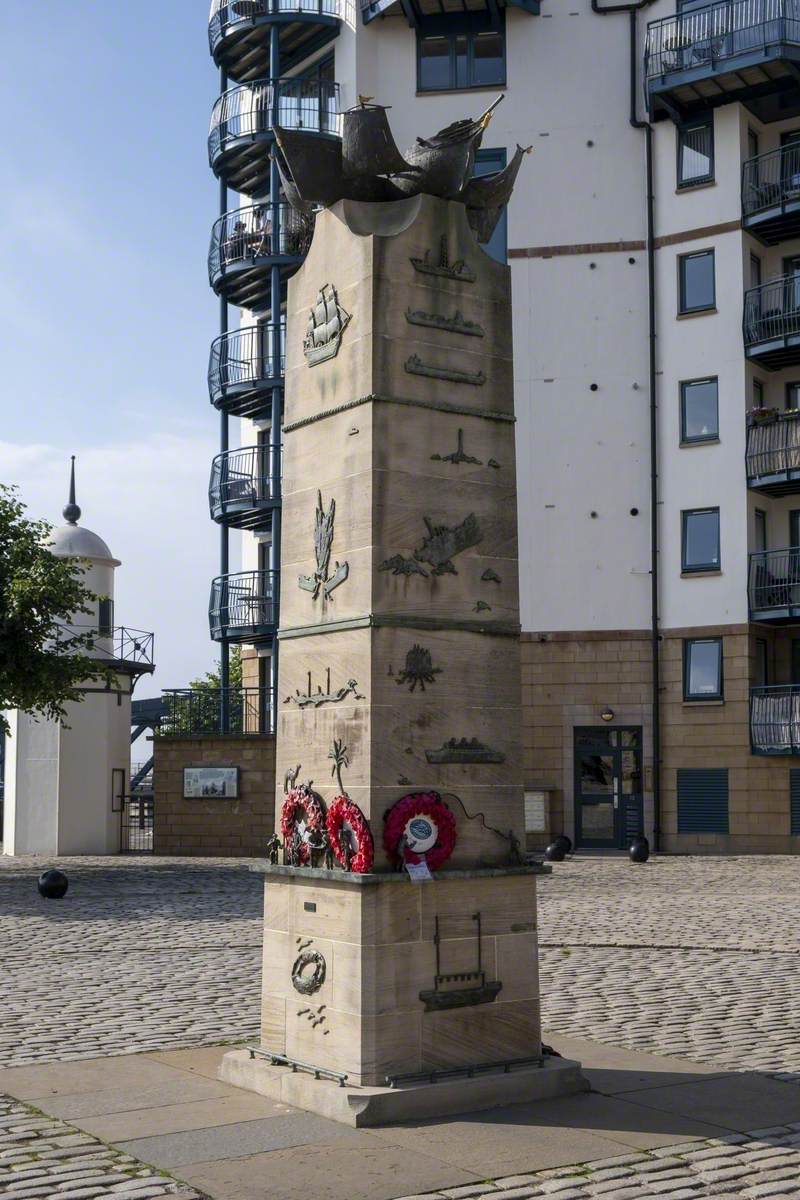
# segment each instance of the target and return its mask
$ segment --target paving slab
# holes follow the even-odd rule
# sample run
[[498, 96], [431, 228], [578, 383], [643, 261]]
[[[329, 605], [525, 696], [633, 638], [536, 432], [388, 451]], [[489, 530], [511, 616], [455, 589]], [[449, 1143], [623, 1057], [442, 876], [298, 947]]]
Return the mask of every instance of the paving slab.
[[563, 1056], [580, 1062], [593, 1090], [609, 1095], [619, 1093], [676, 1085], [693, 1081], [700, 1076], [731, 1075], [718, 1066], [677, 1057], [667, 1057], [651, 1053], [640, 1052], [586, 1038], [570, 1037], [556, 1032], [544, 1031], [542, 1036], [545, 1043], [552, 1046]]
[[241, 1092], [236, 1095], [150, 1107], [138, 1108], [126, 1112], [78, 1118], [70, 1117], [70, 1123], [106, 1142], [115, 1143], [141, 1138], [223, 1126], [288, 1114], [291, 1110], [287, 1106], [250, 1093]]
[[173, 1068], [184, 1070], [194, 1074], [204, 1075], [213, 1079], [218, 1079], [219, 1068], [224, 1056], [231, 1048], [231, 1044], [208, 1046], [196, 1046], [175, 1050], [155, 1050], [144, 1055], [145, 1059]]
[[329, 1142], [308, 1146], [300, 1153], [294, 1148], [233, 1160], [201, 1163], [178, 1170], [179, 1177], [215, 1200], [319, 1200], [393, 1200], [398, 1197], [483, 1181], [473, 1170], [444, 1163], [436, 1157], [422, 1153], [409, 1154], [406, 1148], [386, 1142], [372, 1131], [361, 1131]]
[[722, 1077], [716, 1076], [670, 1087], [649, 1088], [645, 1091], [623, 1093], [617, 1099], [629, 1099], [642, 1107], [647, 1107], [674, 1114], [690, 1111], [700, 1120], [722, 1125], [734, 1131], [745, 1132], [753, 1127], [755, 1120], [761, 1126], [779, 1125], [800, 1120], [800, 1091], [795, 1084], [776, 1081], [755, 1073], [742, 1072]]
[[[184, 1073], [171, 1072], [169, 1076], [156, 1084], [140, 1087], [125, 1085], [97, 1089], [92, 1092], [65, 1093], [37, 1098], [37, 1105], [49, 1114], [70, 1120], [132, 1111], [153, 1109], [186, 1101], [219, 1098], [236, 1094], [229, 1086], [209, 1079]], [[0, 1090], [15, 1095], [14, 1091], [0, 1079]]]
[[96, 1091], [120, 1087], [135, 1089], [156, 1086], [175, 1077], [164, 1065], [143, 1055], [127, 1055], [67, 1062], [59, 1062], [0, 1070], [0, 1093], [6, 1093], [22, 1100], [34, 1100], [49, 1096], [91, 1094]]

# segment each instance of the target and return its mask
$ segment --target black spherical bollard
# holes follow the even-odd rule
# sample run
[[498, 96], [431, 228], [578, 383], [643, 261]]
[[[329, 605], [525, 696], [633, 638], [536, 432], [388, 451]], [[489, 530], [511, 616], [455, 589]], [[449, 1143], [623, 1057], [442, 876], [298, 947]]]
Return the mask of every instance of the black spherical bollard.
[[556, 840], [546, 847], [544, 858], [547, 862], [560, 862], [564, 861], [566, 851], [562, 842]]
[[629, 857], [632, 862], [637, 863], [643, 863], [648, 861], [650, 853], [650, 849], [648, 839], [643, 836], [638, 836], [631, 844], [629, 848]]
[[558, 835], [554, 840], [554, 843], [563, 845], [565, 854], [569, 854], [572, 852], [573, 844], [571, 839], [563, 833]]
[[38, 880], [38, 891], [43, 898], [52, 899], [61, 899], [66, 895], [69, 884], [68, 878], [62, 871], [55, 869], [49, 869], [42, 873]]

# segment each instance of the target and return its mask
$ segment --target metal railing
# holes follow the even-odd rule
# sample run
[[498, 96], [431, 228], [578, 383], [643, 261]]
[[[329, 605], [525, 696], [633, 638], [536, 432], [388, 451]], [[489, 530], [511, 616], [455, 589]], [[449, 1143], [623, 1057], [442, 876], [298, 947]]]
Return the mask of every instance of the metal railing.
[[683, 12], [648, 23], [645, 62], [645, 78], [652, 79], [677, 71], [692, 70], [705, 65], [712, 67], [718, 62], [754, 51], [765, 51], [769, 47], [784, 44], [800, 44], [800, 0], [725, 0], [704, 7]]
[[752, 688], [750, 692], [750, 725], [751, 747], [756, 752], [767, 754], [800, 754], [800, 685], [773, 685]]
[[271, 688], [241, 687], [218, 688], [170, 689], [163, 692], [165, 714], [158, 732], [158, 736], [232, 735], [273, 733], [275, 707], [272, 701]]
[[281, 378], [285, 367], [285, 322], [281, 321], [279, 327], [281, 352], [279, 362], [274, 361], [274, 325], [270, 322], [240, 328], [219, 336], [212, 342], [209, 361], [208, 378], [209, 391], [212, 401], [223, 396], [231, 389], [252, 387]]
[[79, 652], [106, 662], [119, 662], [146, 667], [152, 667], [154, 663], [154, 633], [120, 626], [104, 630], [95, 623], [71, 623], [60, 625], [57, 630], [55, 641], [57, 646], [79, 636], [87, 639]]
[[295, 14], [299, 17], [340, 17], [341, 11], [339, 0], [212, 0], [209, 18], [209, 47], [213, 55], [221, 39], [231, 30], [252, 26], [273, 15], [288, 15]]
[[800, 146], [793, 144], [747, 160], [742, 165], [742, 204], [743, 216], [747, 218], [794, 201], [800, 201]]
[[339, 86], [335, 82], [313, 78], [293, 77], [274, 80], [266, 79], [228, 89], [217, 100], [212, 111], [208, 142], [209, 157], [211, 164], [227, 142], [243, 138], [256, 138], [271, 131], [274, 122], [283, 128], [308, 130], [313, 132], [337, 135], [342, 131], [339, 110]]
[[781, 413], [769, 419], [752, 422], [747, 428], [746, 473], [748, 480], [768, 476], [800, 471], [800, 416], [787, 417]]
[[800, 608], [800, 547], [791, 547], [782, 549], [751, 553], [749, 559], [748, 598], [751, 612], [768, 614], [772, 610], [776, 616]]
[[[282, 446], [267, 444], [241, 448], [220, 453], [212, 460], [211, 475], [209, 485], [209, 503], [212, 515], [216, 510], [224, 514], [227, 509], [256, 508], [261, 504], [274, 503], [280, 499], [280, 481], [282, 469]], [[273, 472], [277, 466], [277, 475]]]
[[[212, 285], [221, 272], [231, 267], [258, 259], [267, 259], [275, 257], [304, 257], [310, 245], [313, 226], [286, 202], [273, 205], [266, 203], [242, 208], [226, 213], [216, 221], [212, 229], [208, 261], [209, 279]], [[273, 219], [276, 215], [277, 228], [273, 231]]]
[[256, 570], [218, 576], [212, 581], [209, 605], [209, 620], [211, 636], [214, 640], [223, 640], [268, 635], [277, 623], [278, 593], [278, 571]]
[[744, 300], [743, 335], [746, 349], [762, 344], [800, 334], [800, 275], [786, 275], [745, 292]]

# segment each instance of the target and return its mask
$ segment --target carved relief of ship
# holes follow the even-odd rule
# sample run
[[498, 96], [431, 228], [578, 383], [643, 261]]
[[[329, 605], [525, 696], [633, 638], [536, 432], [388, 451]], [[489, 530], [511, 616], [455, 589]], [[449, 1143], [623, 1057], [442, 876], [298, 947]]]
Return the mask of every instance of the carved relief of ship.
[[351, 317], [339, 303], [335, 287], [326, 283], [320, 290], [314, 305], [310, 311], [303, 347], [304, 353], [309, 366], [313, 366], [336, 356], [341, 343], [343, 333]]
[[463, 259], [456, 260], [451, 264], [449, 260], [448, 244], [446, 235], [442, 235], [440, 242], [439, 262], [431, 261], [430, 256], [430, 251], [426, 250], [423, 257], [411, 257], [410, 261], [417, 272], [463, 282], [475, 282], [476, 274], [466, 263]]
[[421, 310], [412, 310], [408, 308], [406, 312], [406, 319], [409, 323], [427, 327], [445, 330], [469, 336], [483, 337], [486, 333], [481, 325], [466, 319], [458, 308], [452, 317], [434, 313], [428, 313]]
[[484, 745], [476, 738], [469, 739], [465, 738], [458, 739], [452, 738], [439, 748], [425, 751], [427, 761], [432, 764], [455, 763], [504, 763], [505, 755]]

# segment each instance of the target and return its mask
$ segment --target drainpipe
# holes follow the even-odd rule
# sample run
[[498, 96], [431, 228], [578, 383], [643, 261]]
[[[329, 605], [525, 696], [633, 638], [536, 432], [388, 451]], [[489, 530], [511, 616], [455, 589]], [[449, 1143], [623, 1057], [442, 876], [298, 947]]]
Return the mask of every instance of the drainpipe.
[[648, 326], [650, 411], [649, 415], [650, 467], [651, 554], [651, 637], [653, 757], [653, 793], [654, 807], [653, 850], [660, 850], [661, 826], [661, 716], [660, 691], [659, 576], [658, 477], [658, 439], [657, 416], [655, 252], [654, 240], [655, 206], [652, 126], [649, 121], [637, 117], [637, 13], [655, 1], [643, 0], [601, 8], [598, 0], [591, 0], [592, 11], [600, 16], [627, 13], [629, 17], [630, 43], [630, 125], [644, 131], [646, 148], [647, 265], [648, 273]]

